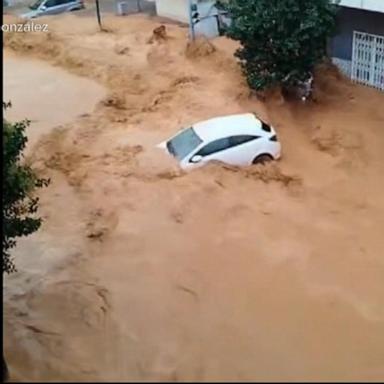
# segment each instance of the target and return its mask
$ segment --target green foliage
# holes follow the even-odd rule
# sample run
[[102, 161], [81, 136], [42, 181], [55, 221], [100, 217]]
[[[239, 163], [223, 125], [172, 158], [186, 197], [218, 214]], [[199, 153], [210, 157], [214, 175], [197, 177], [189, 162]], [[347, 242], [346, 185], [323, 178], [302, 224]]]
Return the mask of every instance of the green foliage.
[[232, 22], [227, 31], [227, 35], [231, 38], [239, 41], [242, 46], [235, 54], [240, 60], [250, 88], [257, 90], [263, 90], [277, 85], [286, 86], [293, 86], [308, 79], [311, 75], [316, 64], [320, 62], [326, 54], [327, 39], [332, 35], [335, 29], [335, 19], [338, 5], [331, 4], [329, 0], [229, 0], [220, 2], [222, 7], [227, 11]]
[[[25, 130], [31, 123], [27, 120], [16, 123], [10, 123], [3, 119], [3, 185], [2, 189], [3, 195], [2, 199], [3, 205], [3, 272], [9, 273], [15, 271], [15, 266], [11, 257], [10, 251], [16, 244], [16, 238], [29, 235], [38, 230], [41, 224], [41, 219], [35, 216], [38, 208], [39, 198], [33, 195], [36, 188], [40, 188], [49, 184], [49, 180], [38, 178], [30, 166], [23, 162], [23, 154], [27, 141], [25, 134]], [[4, 110], [11, 105], [3, 103]]]

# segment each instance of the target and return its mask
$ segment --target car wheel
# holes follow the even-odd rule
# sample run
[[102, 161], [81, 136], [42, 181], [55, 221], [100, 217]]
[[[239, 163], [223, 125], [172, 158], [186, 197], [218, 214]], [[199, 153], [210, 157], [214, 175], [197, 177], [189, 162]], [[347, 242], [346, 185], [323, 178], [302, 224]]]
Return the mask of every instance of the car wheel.
[[273, 161], [273, 157], [271, 155], [267, 154], [263, 154], [258, 156], [253, 160], [253, 164], [265, 164], [269, 162]]

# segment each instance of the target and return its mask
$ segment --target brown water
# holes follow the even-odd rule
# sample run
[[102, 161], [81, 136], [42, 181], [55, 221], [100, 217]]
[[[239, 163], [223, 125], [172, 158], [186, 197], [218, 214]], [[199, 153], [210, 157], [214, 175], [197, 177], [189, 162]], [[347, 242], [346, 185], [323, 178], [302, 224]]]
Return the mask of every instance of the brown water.
[[105, 88], [91, 80], [70, 74], [62, 69], [48, 64], [40, 60], [29, 58], [20, 58], [6, 51], [4, 57], [4, 70], [3, 74], [4, 82], [4, 100], [12, 102], [13, 107], [6, 112], [6, 117], [13, 122], [28, 118], [32, 122], [27, 132], [29, 140], [29, 147], [33, 146], [41, 135], [47, 133], [55, 127], [71, 122], [81, 114], [91, 113], [95, 105], [105, 94]]
[[[46, 220], [41, 232], [20, 242], [15, 254], [20, 272], [6, 279], [5, 314], [5, 350], [14, 376], [21, 380], [66, 381], [166, 381], [357, 380], [381, 381], [384, 377], [384, 238], [384, 127], [383, 93], [350, 84], [332, 72], [320, 76], [320, 102], [308, 106], [284, 104], [278, 97], [271, 97], [266, 104], [250, 98], [232, 55], [235, 45], [224, 38], [213, 41], [217, 51], [204, 42], [186, 49], [186, 29], [167, 25], [169, 40], [147, 43], [158, 22], [141, 17], [104, 19], [111, 33], [98, 33], [93, 19], [69, 16], [50, 20], [53, 35], [6, 35], [6, 46], [91, 78], [110, 87], [112, 93], [88, 116], [81, 118], [39, 140], [31, 159], [35, 167], [53, 178], [53, 184], [42, 193], [41, 213]], [[215, 165], [184, 175], [152, 147], [180, 127], [212, 116], [251, 111], [258, 113], [276, 126], [283, 146], [282, 162], [265, 168], [235, 169]], [[57, 68], [49, 67], [40, 80], [48, 88], [57, 81]], [[39, 72], [40, 64], [29, 60], [17, 62], [29, 73]], [[29, 76], [13, 91], [22, 95]], [[71, 77], [70, 84], [81, 84], [84, 80]], [[55, 107], [49, 119], [57, 119]]]

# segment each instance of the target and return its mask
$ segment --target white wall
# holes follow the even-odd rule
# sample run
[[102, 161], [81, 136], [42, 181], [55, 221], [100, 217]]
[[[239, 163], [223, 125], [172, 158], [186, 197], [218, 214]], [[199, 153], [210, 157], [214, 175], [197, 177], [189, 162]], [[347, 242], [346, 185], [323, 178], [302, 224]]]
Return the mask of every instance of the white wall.
[[[211, 0], [193, 0], [193, 3], [197, 4], [200, 17], [204, 18], [204, 19], [195, 25], [195, 30], [196, 36], [200, 35], [204, 35], [208, 37], [216, 37], [219, 33], [216, 18], [212, 17], [206, 18], [204, 17], [214, 15], [217, 13], [216, 8], [212, 7], [215, 1]], [[157, 15], [168, 18], [189, 24], [189, 13], [188, 8], [189, 4], [189, 0], [156, 0]]]
[[188, 23], [188, 0], [156, 0], [156, 8], [158, 16], [166, 17], [178, 21]]
[[379, 12], [383, 12], [384, 14], [384, 0], [341, 0], [340, 5], [349, 7], [362, 9]]
[[[168, 17], [175, 20], [187, 23], [189, 22], [188, 8], [189, 0], [156, 0], [157, 13], [159, 16]], [[198, 11], [201, 16], [205, 16], [212, 13], [212, 7], [215, 2], [214, 0], [192, 0], [192, 3], [197, 4], [198, 8]]]

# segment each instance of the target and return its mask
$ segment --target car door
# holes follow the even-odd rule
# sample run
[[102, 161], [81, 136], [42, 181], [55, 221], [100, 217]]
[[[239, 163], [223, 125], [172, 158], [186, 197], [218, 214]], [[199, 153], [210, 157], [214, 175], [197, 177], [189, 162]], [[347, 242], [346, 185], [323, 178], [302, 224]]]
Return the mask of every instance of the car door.
[[187, 169], [199, 167], [207, 163], [207, 162], [215, 160], [220, 161], [220, 153], [226, 150], [229, 146], [229, 138], [224, 138], [215, 140], [207, 144], [204, 144], [191, 154], [186, 157], [181, 164], [183, 168]]
[[43, 8], [42, 9], [42, 14], [47, 15], [59, 14], [65, 11], [67, 6], [68, 6], [68, 0], [47, 0], [43, 5], [42, 3]]
[[63, 6], [63, 10], [61, 11], [70, 11], [74, 9], [79, 6], [79, 2], [75, 0], [59, 0], [61, 1]]
[[189, 162], [194, 166], [200, 166], [212, 161], [220, 161], [232, 165], [241, 166], [250, 165], [254, 157], [254, 147], [256, 142], [259, 138], [258, 136], [248, 135], [237, 135], [212, 141], [211, 143], [205, 145], [189, 158]]
[[71, 0], [56, 0], [56, 13], [60, 13], [65, 12], [71, 10], [71, 9], [75, 3], [75, 1]]
[[56, 13], [57, 11], [57, 0], [47, 0], [41, 4], [38, 11], [39, 15], [51, 15]]
[[228, 163], [239, 166], [244, 166], [251, 165], [259, 151], [260, 143], [262, 141], [260, 136], [252, 135], [236, 135], [229, 138], [230, 145], [223, 155], [226, 157]]

